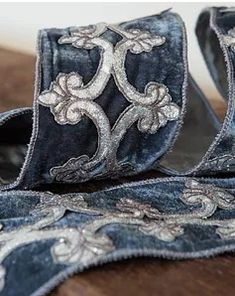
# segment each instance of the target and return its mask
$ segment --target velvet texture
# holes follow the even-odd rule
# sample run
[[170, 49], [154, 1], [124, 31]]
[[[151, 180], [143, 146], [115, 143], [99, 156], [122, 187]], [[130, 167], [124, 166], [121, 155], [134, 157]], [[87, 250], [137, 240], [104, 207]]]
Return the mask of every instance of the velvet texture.
[[[62, 164], [70, 158], [85, 154], [92, 155], [97, 144], [95, 129], [86, 118], [75, 126], [57, 125], [49, 109], [36, 104], [35, 122], [40, 125], [34, 131], [24, 169], [16, 187], [22, 189], [38, 186], [41, 191], [8, 190], [0, 192], [0, 265], [0, 285], [2, 295], [29, 295], [44, 295], [69, 275], [95, 265], [100, 265], [110, 261], [137, 256], [156, 256], [172, 259], [207, 257], [235, 249], [235, 180], [233, 174], [227, 175], [223, 178], [207, 178], [209, 174], [224, 171], [212, 160], [220, 154], [231, 153], [233, 145], [234, 105], [229, 103], [227, 117], [220, 133], [199, 166], [191, 173], [204, 175], [195, 179], [184, 177], [173, 177], [129, 183], [89, 193], [85, 184], [83, 192], [68, 193], [72, 190], [62, 190], [65, 195], [58, 188], [54, 194], [43, 191], [43, 185], [53, 182], [48, 172], [52, 166]], [[185, 74], [183, 34], [182, 23], [178, 16], [169, 12], [121, 24], [126, 28], [138, 27], [167, 37], [168, 42], [149, 53], [136, 56], [128, 55], [126, 66], [129, 80], [141, 91], [150, 79], [163, 83], [169, 88], [174, 102], [182, 107], [183, 87]], [[59, 72], [68, 73], [79, 69], [87, 82], [93, 76], [98, 64], [99, 54], [96, 50], [86, 51], [78, 50], [70, 46], [58, 46], [57, 41], [59, 37], [73, 29], [58, 30], [53, 29], [41, 31], [41, 57], [39, 65], [40, 78], [38, 93], [48, 88]], [[178, 122], [172, 121], [153, 135], [142, 135], [133, 125], [122, 141], [118, 155], [120, 160], [127, 159], [135, 166], [136, 173], [154, 168], [172, 174], [167, 166], [159, 168], [156, 164], [166, 152], [177, 134]], [[220, 63], [213, 66], [212, 50], [216, 62], [220, 59], [216, 42], [208, 20], [212, 17], [213, 23], [225, 34], [234, 24], [235, 13], [227, 12], [222, 8], [213, 8], [203, 12], [199, 19], [198, 34], [210, 69], [222, 92], [226, 92], [227, 87], [220, 76], [220, 70], [225, 66]], [[114, 122], [127, 103], [110, 79], [107, 87], [102, 95], [97, 100], [105, 109], [111, 122]], [[204, 98], [200, 95], [200, 108], [206, 107], [211, 128], [210, 138], [220, 127]], [[223, 47], [225, 58], [232, 64], [234, 60], [234, 53]], [[228, 101], [232, 102], [234, 77], [229, 76], [230, 93]], [[107, 31], [107, 37], [114, 45], [118, 40], [116, 34]], [[2, 114], [0, 118], [2, 122], [10, 118], [10, 114]], [[202, 151], [211, 143], [206, 142]], [[218, 38], [222, 40], [221, 35], [216, 31]], [[78, 234], [69, 236], [69, 232]], [[199, 91], [194, 84], [193, 89]], [[193, 130], [185, 136], [193, 134]], [[230, 75], [233, 71], [229, 68]]]
[[229, 46], [225, 45], [224, 38], [234, 26], [235, 20], [235, 16], [234, 11], [222, 6], [221, 8], [214, 8], [203, 11], [199, 17], [196, 31], [202, 51], [212, 77], [217, 87], [224, 99], [228, 101], [228, 107], [225, 119], [221, 130], [216, 140], [212, 145], [210, 150], [203, 164], [199, 169], [199, 174], [212, 174], [225, 173], [232, 174], [235, 168], [234, 153], [234, 127], [235, 121], [234, 110], [234, 68], [235, 58], [234, 53]]
[[[182, 22], [178, 16], [170, 12], [165, 12], [159, 15], [144, 18], [121, 24], [122, 28], [126, 29], [137, 28], [155, 35], [165, 36], [167, 41], [161, 46], [155, 48], [150, 52], [144, 52], [137, 55], [128, 53], [125, 64], [128, 80], [138, 91], [143, 92], [145, 86], [151, 81], [165, 84], [168, 88], [174, 102], [182, 109], [183, 101], [183, 85], [185, 78], [186, 66], [184, 47], [184, 30]], [[18, 188], [30, 188], [38, 184], [54, 182], [49, 173], [51, 168], [63, 164], [71, 158], [86, 154], [90, 157], [95, 153], [98, 138], [96, 129], [90, 118], [84, 117], [77, 125], [60, 125], [56, 123], [48, 107], [37, 105], [35, 111], [40, 113], [35, 120], [38, 124], [38, 134], [35, 140], [35, 145], [31, 147], [32, 156], [22, 182]], [[41, 57], [39, 67], [40, 74], [39, 93], [48, 89], [51, 83], [59, 73], [77, 72], [84, 77], [84, 83], [90, 81], [97, 69], [100, 57], [99, 49], [95, 48], [90, 50], [78, 49], [70, 45], [58, 45], [58, 38], [74, 30], [74, 28], [62, 29], [51, 29], [41, 31], [39, 39]], [[120, 162], [129, 162], [134, 168], [134, 174], [154, 168], [161, 157], [166, 153], [175, 137], [181, 119], [169, 123], [164, 127], [160, 128], [156, 134], [140, 133], [135, 124], [130, 127], [120, 144], [117, 157]], [[104, 110], [109, 119], [111, 126], [113, 126], [119, 115], [130, 103], [124, 98], [111, 77], [102, 95], [95, 100]], [[114, 45], [121, 39], [119, 35], [109, 30], [103, 34]]]
[[[6, 270], [5, 287], [1, 295], [15, 295], [15, 290], [20, 295], [29, 295], [38, 290], [35, 295], [40, 295], [41, 291], [47, 291], [54, 287], [59, 279], [68, 276], [71, 271], [81, 271], [86, 267], [114, 260], [136, 256], [158, 256], [171, 259], [177, 259], [209, 256], [229, 250], [233, 250], [235, 246], [235, 238], [221, 239], [216, 232], [216, 225], [205, 225], [185, 223], [183, 227], [183, 233], [170, 242], [166, 242], [156, 238], [152, 233], [148, 235], [141, 232], [136, 225], [127, 225], [110, 222], [99, 230], [103, 234], [107, 235], [113, 242], [115, 249], [104, 256], [95, 258], [86, 264], [79, 262], [71, 264], [54, 263], [50, 249], [56, 243], [56, 239], [48, 239], [22, 246], [13, 250], [2, 263]], [[84, 198], [90, 208], [94, 208], [110, 211], [115, 209], [121, 198], [129, 198], [142, 204], [149, 204], [154, 208], [165, 214], [175, 214], [186, 215], [200, 208], [200, 202], [196, 205], [188, 205], [182, 202], [181, 198], [187, 179], [181, 178], [151, 181], [128, 184], [117, 188], [86, 194]], [[0, 210], [1, 214], [0, 222], [5, 230], [19, 229], [24, 225], [34, 224], [36, 218], [30, 213], [39, 202], [39, 196], [46, 193], [11, 191], [1, 194]], [[84, 223], [94, 220], [97, 216], [93, 214], [75, 213], [68, 210], [63, 218], [48, 227], [49, 229], [67, 227], [78, 228]], [[209, 219], [224, 220], [235, 219], [235, 209], [227, 210], [220, 209]], [[222, 188], [226, 188], [228, 193], [235, 194], [233, 186], [234, 179], [221, 179], [214, 182]], [[45, 284], [50, 280], [50, 284]]]

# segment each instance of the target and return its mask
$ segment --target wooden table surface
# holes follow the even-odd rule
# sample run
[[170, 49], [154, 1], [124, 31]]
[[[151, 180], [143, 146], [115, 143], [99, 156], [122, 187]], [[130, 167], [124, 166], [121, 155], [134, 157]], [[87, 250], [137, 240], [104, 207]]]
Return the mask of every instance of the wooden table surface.
[[[235, 257], [232, 253], [214, 258], [179, 261], [174, 261], [146, 258], [133, 259], [122, 262], [114, 263], [92, 269], [75, 276], [67, 280], [51, 293], [51, 296], [118, 296], [131, 296], [172, 295], [176, 296], [205, 295], [217, 296], [226, 295], [226, 296], [235, 295]], [[15, 107], [24, 106], [32, 105], [35, 57], [18, 53], [7, 50], [0, 49], [0, 111], [4, 111]], [[224, 113], [223, 105], [218, 101], [214, 101], [214, 105], [218, 114]]]

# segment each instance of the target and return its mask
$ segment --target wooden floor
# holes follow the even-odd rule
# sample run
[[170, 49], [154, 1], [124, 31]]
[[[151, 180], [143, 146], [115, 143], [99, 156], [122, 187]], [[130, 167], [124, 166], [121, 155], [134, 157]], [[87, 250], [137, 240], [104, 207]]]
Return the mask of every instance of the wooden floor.
[[[203, 295], [224, 296], [235, 295], [235, 256], [227, 254], [227, 255], [209, 259], [178, 261], [172, 261], [146, 258], [129, 260], [119, 263], [114, 263], [92, 269], [67, 280], [52, 293], [51, 296], [133, 296], [169, 295], [180, 296]], [[35, 58], [34, 57], [0, 49], [0, 111], [2, 111], [21, 106], [30, 106], [32, 103], [33, 91], [34, 69]], [[214, 102], [217, 113], [221, 114], [224, 112], [223, 107], [219, 101]]]

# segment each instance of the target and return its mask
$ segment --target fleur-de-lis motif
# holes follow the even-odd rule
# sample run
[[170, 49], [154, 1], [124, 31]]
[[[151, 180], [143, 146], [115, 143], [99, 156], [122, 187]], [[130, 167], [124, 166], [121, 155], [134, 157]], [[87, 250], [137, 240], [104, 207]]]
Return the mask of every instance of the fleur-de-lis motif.
[[166, 40], [164, 36], [157, 36], [151, 35], [151, 33], [147, 31], [142, 31], [138, 29], [135, 29], [123, 30], [117, 26], [111, 26], [111, 25], [108, 27], [122, 36], [124, 37], [124, 38], [123, 42], [132, 44], [127, 46], [129, 47], [129, 48], [132, 53], [137, 54], [141, 53], [142, 52], [150, 52], [153, 48], [155, 46], [159, 46], [165, 43]]
[[132, 200], [134, 199], [122, 198], [117, 204], [116, 206], [122, 213], [133, 214], [134, 217], [139, 218], [144, 218], [144, 216], [148, 217], [149, 218], [155, 218], [159, 217], [160, 213], [156, 208], [154, 208], [149, 204], [145, 204]]
[[[100, 178], [103, 175], [111, 174], [115, 176], [128, 168], [128, 173], [134, 172], [132, 165], [128, 163], [118, 163], [116, 156], [118, 148], [123, 137], [132, 124], [136, 123], [139, 131], [145, 133], [153, 134], [170, 121], [176, 121], [180, 116], [180, 109], [178, 105], [173, 102], [168, 89], [165, 85], [154, 81], [149, 82], [146, 86], [143, 93], [138, 92], [128, 81], [126, 75], [125, 62], [127, 51], [137, 54], [144, 52], [150, 52], [154, 47], [163, 45], [166, 41], [165, 37], [161, 36], [153, 35], [149, 32], [134, 29], [124, 30], [117, 26], [107, 25], [102, 23], [95, 26], [82, 27], [71, 31], [70, 34], [63, 36], [57, 41], [61, 44], [70, 44], [77, 48], [91, 49], [96, 46], [101, 48], [101, 56], [99, 66], [95, 75], [89, 83], [84, 86], [82, 76], [77, 73], [63, 74], [59, 74], [56, 80], [51, 84], [50, 89], [43, 92], [39, 97], [40, 104], [49, 107], [57, 123], [62, 124], [78, 124], [84, 115], [88, 116], [94, 123], [97, 129], [98, 135], [98, 141], [97, 150], [91, 158], [86, 155], [82, 155], [77, 158], [73, 157], [68, 160], [62, 165], [56, 166], [50, 169], [50, 174], [56, 181], [74, 183], [84, 181], [94, 177]], [[115, 124], [111, 127], [108, 119], [103, 109], [94, 101], [103, 91], [111, 75], [113, 75], [117, 86], [124, 96], [131, 104], [120, 115]], [[101, 35], [108, 29], [113, 31], [124, 37], [115, 46]]]
[[89, 162], [89, 157], [86, 155], [84, 155], [78, 158], [72, 158], [67, 161], [63, 166], [53, 167], [50, 171], [53, 176], [56, 176], [56, 180], [59, 181], [63, 182], [74, 183], [79, 180], [86, 180], [90, 177], [87, 171], [86, 166]]
[[[48, 193], [42, 193], [40, 201], [32, 212], [33, 218], [31, 223], [5, 231], [3, 226], [0, 224], [0, 263], [2, 263], [7, 256], [17, 248], [35, 242], [54, 239], [55, 241], [51, 248], [51, 253], [54, 263], [68, 264], [79, 263], [83, 265], [89, 264], [115, 251], [116, 247], [114, 242], [110, 236], [100, 230], [109, 225], [116, 224], [122, 225], [128, 227], [133, 227], [143, 235], [149, 236], [166, 243], [170, 243], [184, 234], [184, 228], [188, 225], [197, 225], [201, 227], [212, 226], [216, 227], [215, 232], [221, 239], [235, 239], [235, 219], [214, 219], [213, 215], [217, 208], [228, 210], [235, 209], [234, 196], [223, 189], [211, 184], [204, 184], [194, 179], [188, 179], [185, 183], [185, 187], [179, 200], [186, 205], [192, 205], [197, 207], [193, 209], [190, 206], [188, 212], [184, 213], [165, 213], [160, 211], [155, 207], [148, 203], [143, 203], [132, 198], [121, 198], [114, 207], [105, 209], [97, 207], [93, 207], [89, 205], [89, 194], [74, 194], [59, 195]], [[72, 227], [54, 226], [55, 222], [60, 221], [64, 216], [67, 210], [73, 212], [91, 215], [92, 218], [85, 222]], [[6, 272], [5, 268], [0, 265], [0, 290], [4, 288]]]
[[61, 37], [58, 41], [59, 44], [71, 44], [75, 47], [78, 48], [91, 49], [96, 46], [98, 45], [92, 41], [94, 38], [98, 37], [103, 33], [106, 31], [107, 25], [104, 23], [98, 23], [100, 24], [86, 26], [82, 27], [76, 28], [76, 30], [71, 32], [70, 35], [66, 35]]
[[185, 188], [183, 194], [181, 198], [186, 204], [190, 204], [194, 205], [203, 203], [205, 213], [202, 215], [211, 216], [218, 206], [223, 209], [228, 209], [235, 208], [235, 197], [231, 194], [229, 194], [226, 190], [217, 187], [212, 184], [202, 184], [192, 178], [185, 183]]
[[170, 121], [176, 120], [179, 116], [180, 111], [178, 106], [174, 103], [173, 103], [168, 91], [167, 87], [161, 84], [159, 84], [157, 89], [155, 84], [151, 89], [151, 85], [148, 85], [147, 92], [151, 93], [156, 92], [156, 100], [153, 104], [146, 107], [146, 111], [143, 117], [139, 119], [138, 124], [138, 129], [142, 132], [146, 133], [147, 132], [153, 134], [157, 132], [159, 128], [164, 126]]
[[218, 225], [219, 226], [216, 230], [216, 233], [223, 239], [231, 239], [235, 238], [235, 220], [233, 219], [226, 221], [225, 222]]
[[114, 250], [113, 242], [109, 237], [104, 234], [99, 233], [95, 234], [84, 229], [78, 229], [76, 236], [72, 241], [73, 243], [65, 238], [61, 238], [58, 242], [54, 244], [51, 250], [52, 256], [55, 262], [65, 264], [77, 262], [84, 263], [91, 262], [93, 259], [106, 254]]
[[49, 193], [47, 194], [42, 196], [40, 200], [40, 203], [36, 205], [35, 209], [32, 212], [32, 214], [37, 214], [45, 212], [49, 212], [54, 208], [59, 208], [63, 211], [63, 215], [64, 214], [66, 210], [72, 211], [74, 212], [78, 212], [82, 209], [84, 212], [87, 208], [87, 211], [91, 213], [92, 211], [89, 209], [87, 204], [84, 199], [84, 193], [83, 195], [79, 194], [74, 195], [68, 194], [64, 194], [62, 198], [59, 194], [53, 194]]
[[76, 124], [80, 121], [83, 113], [79, 110], [72, 116], [68, 116], [68, 110], [70, 105], [77, 100], [77, 97], [73, 96], [73, 90], [79, 89], [79, 88], [83, 87], [83, 83], [82, 78], [78, 73], [71, 73], [69, 74], [61, 74], [57, 76], [56, 81], [52, 83], [50, 90], [42, 93], [40, 97], [40, 104], [50, 108], [51, 113], [53, 114], [55, 119], [57, 123], [62, 124]]
[[184, 233], [184, 231], [182, 227], [173, 221], [167, 221], [161, 220], [157, 222], [159, 223], [153, 222], [151, 222], [145, 225], [139, 226], [139, 230], [145, 234], [148, 235], [156, 237], [161, 240], [167, 242], [171, 242], [175, 240], [176, 238]]

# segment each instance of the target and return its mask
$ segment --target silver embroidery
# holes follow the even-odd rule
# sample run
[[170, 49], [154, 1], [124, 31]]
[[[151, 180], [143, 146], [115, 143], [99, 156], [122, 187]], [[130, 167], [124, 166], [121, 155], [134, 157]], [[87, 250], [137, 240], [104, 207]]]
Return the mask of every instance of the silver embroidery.
[[223, 37], [223, 40], [226, 46], [230, 47], [233, 52], [235, 52], [235, 27], [231, 29], [230, 29], [227, 34], [228, 35], [224, 35]]
[[215, 157], [214, 157], [207, 161], [204, 166], [206, 170], [215, 171], [222, 171], [229, 172], [235, 165], [235, 158], [233, 154], [225, 154]]
[[[111, 238], [101, 230], [106, 226], [112, 224], [116, 224], [136, 227], [143, 235], [152, 236], [164, 242], [171, 242], [184, 233], [184, 227], [190, 224], [204, 226], [212, 226], [216, 227], [215, 232], [222, 239], [235, 239], [235, 219], [213, 219], [213, 216], [217, 209], [235, 210], [235, 197], [221, 188], [208, 184], [202, 184], [192, 179], [185, 182], [185, 187], [179, 200], [185, 205], [189, 205], [186, 213], [165, 213], [147, 203], [141, 203], [130, 198], [123, 198], [118, 201], [115, 208], [97, 208], [89, 206], [85, 200], [88, 194], [77, 194], [55, 195], [46, 192], [41, 198], [40, 202], [31, 213], [34, 222], [19, 227], [12, 230], [5, 230], [0, 224], [0, 264], [16, 249], [22, 246], [27, 245], [33, 242], [55, 239], [55, 241], [51, 248], [51, 253], [54, 263], [71, 264], [77, 262], [84, 264], [92, 263], [93, 260], [100, 258], [115, 250], [115, 245]], [[74, 212], [92, 215], [92, 219], [76, 227], [58, 227], [55, 223], [63, 218], [67, 210]], [[2, 265], [0, 267], [0, 290], [4, 288], [4, 282], [6, 271]], [[196, 206], [195, 210], [191, 206]]]
[[[165, 43], [165, 37], [157, 36], [152, 36], [149, 32], [133, 29], [125, 31], [117, 26], [107, 25], [102, 23], [95, 26], [82, 27], [73, 32], [69, 35], [63, 36], [59, 39], [59, 44], [64, 44], [68, 43], [77, 48], [91, 49], [98, 46], [101, 50], [101, 56], [99, 66], [95, 75], [91, 81], [84, 86], [82, 77], [77, 73], [63, 74], [59, 74], [55, 82], [52, 83], [49, 90], [42, 93], [38, 99], [39, 103], [49, 108], [57, 123], [62, 124], [77, 124], [81, 119], [83, 115], [88, 116], [96, 126], [98, 134], [98, 146], [94, 155], [90, 158], [86, 155], [69, 159], [64, 165], [55, 167], [50, 170], [51, 175], [58, 181], [69, 182], [85, 181], [94, 175], [99, 178], [100, 173], [94, 172], [99, 165], [101, 170], [106, 165], [106, 174], [112, 173], [116, 174], [120, 171], [133, 169], [128, 163], [118, 163], [116, 159], [116, 154], [121, 141], [128, 129], [136, 122], [140, 132], [154, 134], [169, 121], [173, 121], [179, 119], [180, 108], [173, 102], [168, 90], [165, 85], [154, 82], [148, 82], [143, 93], [138, 92], [128, 81], [124, 64], [128, 50], [134, 54], [139, 54], [142, 52], [150, 52], [154, 47], [159, 46]], [[124, 96], [131, 104], [121, 114], [112, 128], [106, 115], [100, 106], [93, 101], [102, 93], [112, 74], [114, 78], [117, 86]], [[107, 29], [109, 29], [119, 34], [123, 38], [115, 46], [101, 36]]]
[[206, 161], [203, 167], [206, 171], [212, 171], [219, 172], [217, 171], [226, 172], [233, 171], [235, 167], [235, 153], [234, 155], [235, 148], [235, 144], [233, 143], [229, 153], [225, 153], [220, 155], [218, 155]]

